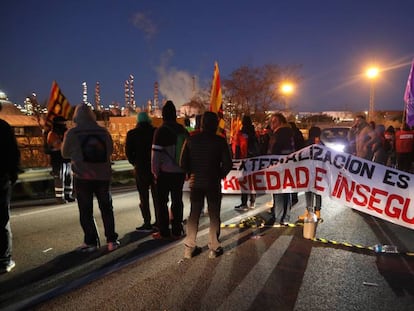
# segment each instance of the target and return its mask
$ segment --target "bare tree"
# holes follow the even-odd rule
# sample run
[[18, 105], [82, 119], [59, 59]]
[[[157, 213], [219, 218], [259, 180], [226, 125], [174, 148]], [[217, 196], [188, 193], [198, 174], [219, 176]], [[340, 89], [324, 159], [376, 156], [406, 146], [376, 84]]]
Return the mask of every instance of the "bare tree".
[[267, 111], [272, 110], [281, 110], [283, 102], [283, 97], [279, 90], [279, 86], [284, 80], [289, 80], [295, 83], [299, 83], [302, 78], [299, 74], [302, 65], [293, 65], [282, 67], [272, 64], [267, 64], [261, 67], [256, 67], [242, 66], [231, 73], [230, 78], [223, 81], [223, 93], [227, 103], [226, 112], [230, 113], [233, 117], [245, 114], [250, 114], [255, 121], [260, 122], [265, 121]]

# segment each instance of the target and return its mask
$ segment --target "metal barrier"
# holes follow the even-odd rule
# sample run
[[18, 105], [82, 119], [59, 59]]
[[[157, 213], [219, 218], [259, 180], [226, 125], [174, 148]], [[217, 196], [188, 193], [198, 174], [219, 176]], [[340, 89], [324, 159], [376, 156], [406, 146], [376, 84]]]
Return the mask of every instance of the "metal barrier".
[[[23, 173], [18, 175], [17, 183], [29, 182], [33, 182], [51, 179], [53, 179], [53, 176], [51, 174], [52, 169], [49, 167], [45, 168], [32, 168], [26, 169]], [[133, 170], [133, 166], [126, 160], [114, 161], [111, 169], [115, 172], [123, 172]]]

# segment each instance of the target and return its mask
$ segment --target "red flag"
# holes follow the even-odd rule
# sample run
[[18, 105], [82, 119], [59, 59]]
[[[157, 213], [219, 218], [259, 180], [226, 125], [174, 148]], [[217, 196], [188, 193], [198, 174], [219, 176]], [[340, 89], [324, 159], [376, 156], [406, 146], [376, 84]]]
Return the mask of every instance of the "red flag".
[[414, 60], [413, 60], [408, 78], [408, 79], [404, 96], [405, 106], [405, 121], [409, 127], [413, 127], [414, 125], [414, 76], [413, 78], [414, 72], [413, 73], [414, 67]]
[[52, 128], [53, 119], [57, 116], [61, 116], [68, 120], [72, 113], [72, 107], [69, 103], [56, 82], [57, 81], [53, 81], [50, 95], [47, 109], [48, 111], [45, 121], [45, 125], [44, 127], [46, 132]]
[[225, 124], [223, 116], [222, 99], [222, 93], [220, 81], [220, 77], [218, 64], [219, 63], [215, 62], [213, 79], [212, 84], [210, 100], [210, 111], [217, 113], [219, 119], [219, 123], [217, 131], [217, 134], [221, 136], [225, 137]]

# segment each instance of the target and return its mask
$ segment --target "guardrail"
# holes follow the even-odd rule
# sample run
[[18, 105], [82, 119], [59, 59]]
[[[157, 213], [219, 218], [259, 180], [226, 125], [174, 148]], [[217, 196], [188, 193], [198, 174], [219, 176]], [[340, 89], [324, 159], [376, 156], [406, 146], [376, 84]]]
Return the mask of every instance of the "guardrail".
[[[29, 182], [33, 182], [52, 179], [54, 178], [51, 174], [52, 169], [49, 167], [45, 168], [34, 168], [26, 169], [23, 173], [18, 175], [17, 183]], [[115, 172], [123, 172], [133, 170], [133, 166], [126, 160], [114, 161], [111, 169]]]

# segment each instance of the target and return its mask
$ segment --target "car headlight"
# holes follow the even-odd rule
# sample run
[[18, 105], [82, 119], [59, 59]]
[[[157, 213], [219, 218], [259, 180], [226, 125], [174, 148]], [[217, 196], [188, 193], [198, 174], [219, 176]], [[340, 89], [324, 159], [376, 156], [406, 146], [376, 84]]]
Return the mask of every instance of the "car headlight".
[[336, 151], [343, 152], [344, 152], [346, 146], [344, 145], [346, 144], [336, 143], [326, 143], [325, 145], [330, 148]]

